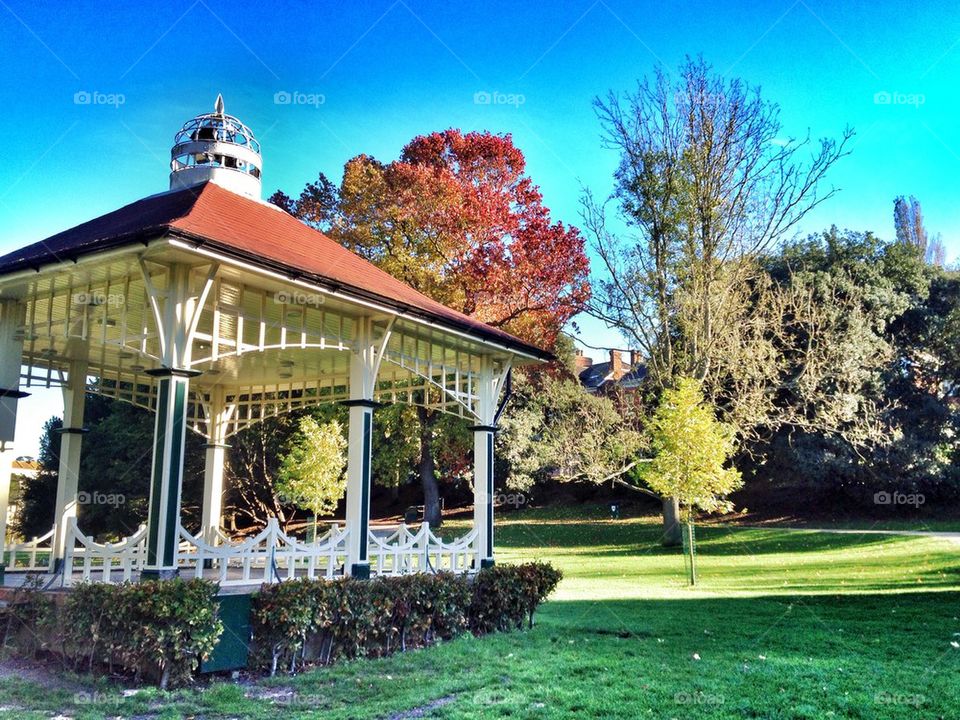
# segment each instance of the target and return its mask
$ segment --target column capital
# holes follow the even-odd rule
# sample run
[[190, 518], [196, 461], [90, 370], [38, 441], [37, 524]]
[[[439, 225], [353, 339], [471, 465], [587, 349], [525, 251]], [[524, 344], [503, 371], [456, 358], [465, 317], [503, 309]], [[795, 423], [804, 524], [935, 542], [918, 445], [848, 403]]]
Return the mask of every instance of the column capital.
[[150, 376], [160, 378], [178, 377], [185, 378], [192, 378], [202, 375], [202, 371], [196, 370], [163, 367], [145, 370], [144, 373]]
[[468, 429], [474, 432], [484, 432], [495, 433], [499, 431], [499, 427], [495, 425], [485, 425], [481, 424], [479, 425], [469, 426]]
[[346, 407], [359, 407], [375, 409], [384, 405], [383, 403], [368, 399], [351, 399], [340, 401], [340, 404]]
[[89, 428], [82, 427], [78, 428], [63, 428], [63, 427], [53, 431], [57, 434], [75, 434], [79, 435], [86, 434], [90, 432]]
[[206, 449], [229, 449], [233, 446], [223, 443], [207, 443], [203, 446], [205, 450]]

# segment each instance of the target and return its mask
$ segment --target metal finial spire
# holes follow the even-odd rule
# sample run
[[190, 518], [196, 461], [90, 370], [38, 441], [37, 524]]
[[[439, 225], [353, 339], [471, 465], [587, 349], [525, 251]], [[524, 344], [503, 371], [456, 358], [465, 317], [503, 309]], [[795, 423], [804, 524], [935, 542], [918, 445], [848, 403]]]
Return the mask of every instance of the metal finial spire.
[[224, 115], [224, 102], [222, 96], [222, 94], [218, 94], [215, 104], [215, 113], [219, 115]]

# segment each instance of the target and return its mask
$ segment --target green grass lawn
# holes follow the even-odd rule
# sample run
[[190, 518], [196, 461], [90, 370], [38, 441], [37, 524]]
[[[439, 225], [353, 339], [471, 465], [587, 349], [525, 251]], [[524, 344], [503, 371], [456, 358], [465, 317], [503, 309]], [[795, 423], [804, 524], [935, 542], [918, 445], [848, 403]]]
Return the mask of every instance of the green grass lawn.
[[205, 687], [163, 694], [149, 689], [124, 698], [119, 687], [72, 678], [54, 683], [34, 676], [0, 678], [0, 718], [48, 717], [58, 713], [77, 718], [127, 717], [194, 718], [564, 718], [572, 716], [611, 718], [958, 718], [960, 707], [960, 543], [916, 537], [839, 535], [766, 529], [714, 527], [699, 529], [701, 584], [693, 590], [684, 585], [684, 563], [679, 552], [660, 548], [658, 523], [652, 517], [610, 521], [599, 511], [576, 509], [562, 514], [532, 511], [497, 522], [500, 561], [549, 560], [563, 569], [565, 578], [553, 599], [542, 608], [533, 631], [459, 640], [381, 660], [349, 662], [296, 676], [242, 683], [215, 681]]

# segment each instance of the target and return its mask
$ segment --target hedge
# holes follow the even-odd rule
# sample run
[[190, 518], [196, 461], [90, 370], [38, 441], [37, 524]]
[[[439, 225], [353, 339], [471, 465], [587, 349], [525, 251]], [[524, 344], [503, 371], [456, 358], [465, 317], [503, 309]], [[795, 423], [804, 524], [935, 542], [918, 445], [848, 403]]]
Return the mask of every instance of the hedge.
[[24, 629], [17, 649], [32, 655], [41, 648], [54, 653], [78, 670], [93, 671], [104, 663], [111, 670], [117, 665], [133, 673], [139, 681], [144, 673], [157, 680], [162, 688], [190, 681], [201, 660], [213, 650], [224, 628], [218, 617], [217, 585], [201, 580], [177, 580], [114, 584], [86, 583], [75, 586], [61, 603], [55, 605], [47, 595], [36, 591], [26, 592], [13, 599], [9, 608], [6, 638], [10, 637], [10, 626], [15, 623]]
[[[420, 574], [362, 580], [347, 578], [334, 581], [299, 579], [262, 587], [253, 597], [251, 615], [253, 638], [251, 664], [275, 674], [280, 667], [291, 673], [311, 662], [327, 664], [342, 658], [385, 655], [450, 639], [468, 631], [477, 635], [532, 626], [535, 609], [554, 590], [562, 575], [549, 564], [532, 563], [523, 565], [500, 565], [480, 571], [473, 579], [448, 573]], [[213, 651], [224, 628], [218, 617], [217, 586], [205, 580], [175, 580], [118, 584], [86, 583], [76, 586], [57, 604], [38, 588], [29, 585], [18, 592], [7, 609], [3, 644], [13, 643], [21, 653], [33, 655], [40, 649], [55, 653], [76, 670], [92, 672], [104, 665], [157, 680], [162, 688], [191, 681], [202, 659]]]
[[302, 579], [263, 587], [253, 598], [252, 625], [255, 649], [251, 659], [254, 666], [270, 670], [271, 676], [281, 667], [292, 673], [308, 662], [330, 663], [340, 658], [380, 656], [449, 639], [469, 630], [478, 635], [521, 628], [526, 623], [532, 626], [534, 611], [558, 584], [562, 574], [548, 564], [534, 563], [516, 566], [506, 565], [481, 570], [473, 580], [449, 573], [421, 574], [363, 580], [345, 579], [333, 581]]

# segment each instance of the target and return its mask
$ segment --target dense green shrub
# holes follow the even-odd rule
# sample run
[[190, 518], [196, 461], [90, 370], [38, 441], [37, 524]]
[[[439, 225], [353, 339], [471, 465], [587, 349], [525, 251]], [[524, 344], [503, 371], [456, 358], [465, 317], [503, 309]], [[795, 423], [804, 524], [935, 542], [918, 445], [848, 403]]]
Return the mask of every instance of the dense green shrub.
[[367, 655], [380, 656], [413, 645], [429, 644], [439, 639], [449, 639], [467, 628], [466, 613], [470, 600], [469, 582], [464, 578], [447, 573], [379, 578], [367, 581], [348, 578], [332, 581], [302, 579], [263, 587], [253, 600], [252, 621], [255, 644], [254, 663], [262, 667], [269, 666], [273, 675], [281, 665], [292, 672], [306, 659], [328, 664], [339, 657], [350, 658]]
[[93, 672], [95, 662], [105, 658], [112, 674], [114, 662], [121, 652], [125, 641], [123, 617], [115, 603], [117, 594], [116, 587], [103, 583], [90, 583], [77, 586], [73, 592], [68, 593], [61, 612], [62, 624], [60, 638], [62, 645], [60, 649], [63, 656], [73, 662], [75, 670], [80, 670], [83, 664], [86, 671]]
[[499, 565], [480, 571], [474, 581], [472, 599], [468, 614], [471, 630], [476, 634], [522, 628], [525, 622], [532, 628], [534, 613], [537, 607], [556, 587], [562, 577], [561, 571], [546, 563], [529, 563], [522, 565]]
[[184, 581], [179, 579], [110, 585], [99, 583], [84, 583], [72, 589], [59, 612], [63, 655], [77, 666], [84, 662], [91, 671], [97, 662], [108, 662], [111, 668], [118, 663], [139, 678], [144, 671], [156, 676], [161, 687], [189, 681], [200, 663], [215, 647], [223, 628], [218, 616], [217, 585], [201, 580]]
[[254, 597], [252, 613], [254, 644], [253, 665], [270, 668], [272, 675], [282, 666], [293, 672], [306, 661], [329, 663], [341, 657], [378, 656], [455, 637], [469, 629], [478, 634], [532, 625], [534, 610], [560, 581], [561, 573], [547, 564], [533, 563], [519, 566], [499, 566], [481, 571], [473, 580], [448, 573], [418, 574], [362, 581], [349, 578], [333, 581], [303, 579], [263, 587]]

